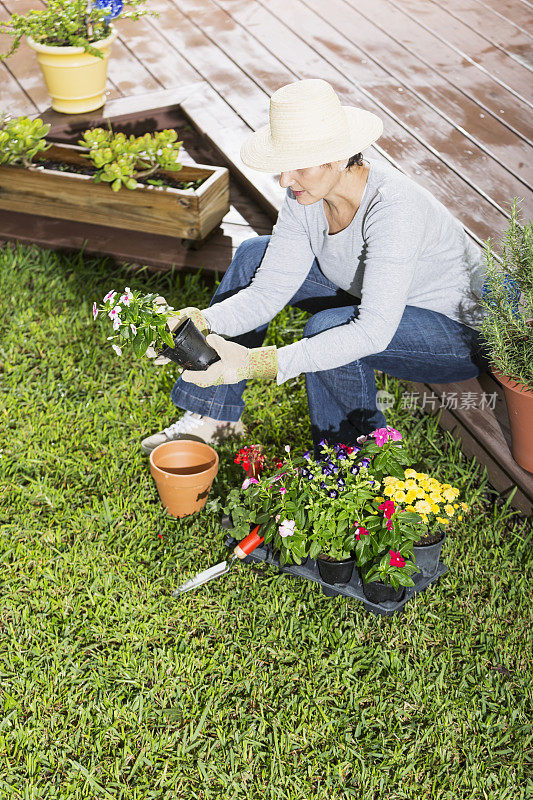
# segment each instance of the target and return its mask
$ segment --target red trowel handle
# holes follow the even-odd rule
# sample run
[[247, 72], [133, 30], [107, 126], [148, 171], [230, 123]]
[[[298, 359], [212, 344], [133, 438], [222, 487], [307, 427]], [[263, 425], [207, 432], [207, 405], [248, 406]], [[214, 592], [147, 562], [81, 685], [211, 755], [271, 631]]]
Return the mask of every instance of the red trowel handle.
[[239, 559], [243, 559], [248, 555], [259, 545], [264, 541], [264, 537], [261, 537], [258, 533], [261, 526], [257, 525], [234, 549], [234, 553]]

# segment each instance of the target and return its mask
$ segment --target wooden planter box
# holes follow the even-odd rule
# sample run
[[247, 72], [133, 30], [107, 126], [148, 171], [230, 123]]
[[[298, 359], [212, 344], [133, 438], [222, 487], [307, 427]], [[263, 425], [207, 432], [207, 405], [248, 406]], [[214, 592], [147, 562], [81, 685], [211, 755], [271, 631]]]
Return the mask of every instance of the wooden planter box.
[[[141, 186], [134, 190], [123, 188], [115, 193], [107, 183], [94, 183], [92, 176], [40, 168], [33, 169], [5, 166], [0, 167], [0, 209], [46, 217], [102, 225], [108, 227], [176, 237], [188, 240], [203, 240], [218, 225], [229, 210], [229, 174], [227, 168], [202, 165], [187, 166], [180, 170], [158, 173], [157, 178], [164, 176], [180, 181], [191, 181], [207, 178], [199, 188], [183, 190], [150, 186]], [[77, 145], [53, 144], [46, 153], [46, 157], [53, 160], [86, 166], [90, 163], [79, 154], [85, 151]]]

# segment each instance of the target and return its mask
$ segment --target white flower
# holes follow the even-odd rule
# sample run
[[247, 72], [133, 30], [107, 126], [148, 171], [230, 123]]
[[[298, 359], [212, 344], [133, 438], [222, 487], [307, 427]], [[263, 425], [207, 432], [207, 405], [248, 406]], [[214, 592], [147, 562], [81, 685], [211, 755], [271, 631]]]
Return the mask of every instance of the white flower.
[[96, 319], [98, 315], [98, 311], [96, 302], [93, 302], [93, 307], [92, 309], [93, 317], [94, 321]]
[[295, 524], [296, 526], [295, 520], [288, 520], [286, 519], [281, 522], [279, 529], [279, 533], [282, 538], [285, 538], [293, 535], [295, 531]]
[[109, 301], [111, 301], [112, 302], [117, 293], [115, 291], [111, 291], [107, 293], [103, 299], [104, 304], [105, 303]]
[[113, 320], [114, 318], [118, 317], [121, 311], [122, 310], [120, 305], [116, 305], [108, 314], [109, 318]]
[[119, 317], [115, 317], [113, 320], [113, 328], [115, 331], [119, 329], [122, 323], [121, 324], [121, 320]]
[[130, 327], [134, 336], [136, 336], [137, 332], [137, 330], [136, 326], [132, 323], [130, 323]]
[[124, 305], [129, 306], [131, 303], [132, 298], [133, 300], [133, 295], [129, 287], [126, 287], [124, 292], [121, 296], [119, 302], [123, 303]]
[[290, 446], [286, 444], [284, 448], [287, 453], [290, 453]]
[[120, 347], [118, 345], [114, 344], [112, 344], [112, 347], [115, 352], [120, 356], [122, 355], [122, 351]]

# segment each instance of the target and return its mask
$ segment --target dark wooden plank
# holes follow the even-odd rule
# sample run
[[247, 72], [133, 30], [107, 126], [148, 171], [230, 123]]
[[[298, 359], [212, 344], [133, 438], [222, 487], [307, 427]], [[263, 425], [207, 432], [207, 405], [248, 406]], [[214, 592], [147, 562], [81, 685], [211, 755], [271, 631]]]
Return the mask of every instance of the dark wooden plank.
[[468, 59], [488, 73], [493, 79], [516, 94], [518, 98], [529, 104], [531, 75], [527, 68], [510, 59], [498, 49], [489, 45], [482, 37], [446, 13], [444, 9], [433, 3], [420, 0], [388, 0], [394, 5], [413, 17], [464, 58]]
[[[479, 119], [481, 126], [489, 113], [499, 120], [530, 143], [533, 137], [531, 113], [529, 105], [519, 100], [470, 60], [464, 58], [429, 29], [422, 25], [390, 0], [348, 0], [349, 4], [358, 12], [386, 31], [405, 48], [418, 57], [429, 71], [437, 72], [442, 80], [442, 92], [450, 91], [469, 98], [480, 105]], [[426, 83], [426, 73], [421, 72], [421, 82]], [[474, 123], [469, 120], [468, 128]]]
[[475, 3], [501, 19], [507, 20], [518, 27], [523, 32], [530, 34], [533, 30], [533, 5], [528, 2], [522, 2], [519, 0], [473, 0]]
[[[0, 66], [0, 110], [14, 116], [21, 116], [23, 115], [34, 116], [38, 110], [36, 105], [11, 73], [7, 64], [4, 61]], [[2, 43], [0, 40], [0, 50], [4, 52]]]
[[[467, 454], [476, 456], [486, 466], [492, 485], [501, 493], [508, 493], [514, 486], [518, 487], [517, 497], [512, 502], [526, 513], [533, 511], [533, 475], [522, 468], [512, 458], [510, 433], [508, 417], [503, 391], [492, 375], [485, 373], [477, 378], [457, 383], [435, 384], [409, 383], [423, 400], [425, 392], [427, 400], [434, 395], [438, 400], [433, 407], [428, 403], [424, 404], [424, 409], [430, 413], [442, 412], [441, 426], [449, 430], [457, 429], [457, 436], [463, 439], [464, 450]], [[455, 393], [458, 399], [458, 407], [448, 406]], [[496, 393], [495, 408], [491, 408], [491, 396]], [[481, 400], [483, 394], [488, 403], [484, 408]], [[467, 407], [461, 408], [463, 401]], [[468, 401], [469, 396], [472, 406]]]
[[[533, 194], [518, 176], [510, 174], [495, 157], [488, 158], [489, 151], [481, 149], [475, 140], [466, 138], [464, 131], [436, 109], [429, 107], [423, 98], [407, 86], [399, 87], [395, 74], [386, 70], [384, 63], [394, 64], [396, 55], [390, 41], [376, 42], [376, 31], [367, 31], [368, 46], [377, 48], [376, 58], [372, 58], [372, 51], [361, 49], [356, 42], [365, 36], [366, 21], [354, 15], [342, 0], [329, 0], [326, 17], [320, 13], [320, 19], [312, 12], [308, 13], [304, 22], [298, 22], [300, 5], [294, 2], [287, 12], [285, 0], [270, 0], [268, 13], [258, 5], [253, 24], [248, 22], [248, 30], [263, 38], [279, 58], [284, 59], [293, 70], [299, 69], [302, 76], [308, 77], [321, 67], [313, 53], [313, 67], [309, 63], [309, 53], [295, 41], [284, 40], [280, 22], [289, 23], [294, 34], [301, 30], [306, 42], [313, 45], [318, 54], [348, 76], [342, 88], [346, 97], [352, 86], [379, 103], [381, 108], [394, 119], [402, 121], [402, 140], [411, 135], [480, 193], [504, 208], [504, 204], [515, 195], [526, 198], [525, 207], [533, 209]], [[232, 18], [244, 25], [250, 18], [249, 7], [243, 11], [239, 0], [217, 0], [226, 10], [233, 9]], [[186, 10], [192, 0], [185, 0], [182, 6]], [[276, 12], [275, 20], [269, 12]], [[239, 57], [240, 64], [247, 63]], [[351, 76], [357, 74], [357, 82]]]
[[93, 224], [35, 216], [14, 212], [2, 211], [0, 225], [0, 240], [9, 241], [15, 240], [55, 250], [82, 250], [88, 253], [112, 256], [121, 262], [152, 266], [159, 269], [184, 268], [224, 272], [227, 268], [237, 247], [243, 241], [254, 235], [253, 229], [241, 223], [223, 222], [199, 251], [186, 248], [180, 240], [173, 237], [141, 233], [136, 231], [126, 231]]
[[[392, 114], [385, 118], [386, 131], [381, 141], [383, 149], [410, 174], [418, 180], [443, 201], [462, 222], [483, 240], [501, 230], [505, 223], [504, 214], [472, 188], [441, 159], [415, 138]], [[324, 59], [320, 59], [321, 71], [309, 59], [316, 56], [306, 43], [313, 41], [319, 48], [331, 47], [331, 52], [344, 69], [353, 70], [353, 49], [342, 42], [330, 41], [339, 34], [331, 33], [316, 15], [300, 15], [304, 6], [298, 2], [292, 2], [285, 16], [290, 16], [299, 35], [292, 33], [289, 47], [287, 39], [291, 32], [286, 29], [284, 35], [278, 23], [275, 37], [271, 30], [268, 35], [268, 48], [276, 53], [281, 40], [283, 45], [282, 56], [293, 71], [287, 75], [291, 79], [319, 74], [329, 78], [331, 73]], [[271, 92], [280, 85], [278, 68], [275, 79], [271, 77], [276, 61], [258, 39], [252, 37], [234, 22], [213, 14], [207, 15], [204, 8], [204, 16], [200, 16], [202, 27], [216, 45], [232, 55], [255, 82], [268, 81], [263, 87]], [[339, 67], [336, 71], [337, 79], [331, 82], [347, 102], [364, 106], [383, 116], [388, 111], [368, 92], [345, 77]], [[209, 67], [203, 74], [225, 97], [225, 86], [216, 73], [208, 76]], [[247, 116], [249, 105], [237, 109], [251, 126], [256, 127]], [[185, 0], [179, 7], [188, 8], [192, 5], [190, 0]], [[308, 62], [313, 64], [308, 74]], [[267, 40], [265, 30], [262, 41]], [[264, 115], [261, 124], [268, 118]], [[267, 65], [269, 71], [264, 75]]]
[[486, 10], [470, 0], [447, 0], [443, 5], [433, 0], [424, 0], [440, 8], [490, 43], [499, 48], [507, 55], [514, 59], [523, 66], [533, 67], [532, 37], [514, 25], [512, 21], [500, 16], [499, 18], [492, 14], [487, 14]]
[[[336, 0], [328, 5], [327, 21], [350, 40], [370, 65], [374, 64], [392, 77], [391, 94], [396, 103], [401, 99], [406, 104], [410, 104], [410, 98], [414, 94], [455, 127], [455, 133], [465, 137], [459, 157], [468, 162], [473, 158], [480, 170], [487, 169], [482, 159], [485, 154], [497, 160], [520, 181], [533, 184], [533, 167], [524, 156], [524, 142], [500, 120], [491, 114], [483, 114], [483, 108], [473, 100], [453, 88], [439, 73], [404, 46], [403, 42], [392, 36], [390, 23], [380, 26], [379, 22], [382, 18], [375, 13], [371, 20], [362, 13], [361, 6], [366, 7], [366, 2], [358, 2], [352, 7]], [[425, 137], [432, 131], [432, 116], [422, 113]], [[366, 85], [366, 76], [363, 72], [359, 80]], [[413, 108], [413, 113], [420, 113], [418, 105]], [[453, 138], [447, 152], [453, 151]], [[408, 120], [400, 110], [401, 120]], [[442, 150], [438, 141], [433, 145]]]

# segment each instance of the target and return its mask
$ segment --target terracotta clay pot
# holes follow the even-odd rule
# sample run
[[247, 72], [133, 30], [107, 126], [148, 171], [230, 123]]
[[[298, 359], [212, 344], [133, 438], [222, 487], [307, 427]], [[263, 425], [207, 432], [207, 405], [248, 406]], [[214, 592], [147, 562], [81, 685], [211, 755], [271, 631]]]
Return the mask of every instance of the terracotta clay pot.
[[517, 382], [499, 372], [492, 370], [494, 376], [503, 386], [510, 424], [512, 445], [512, 455], [516, 462], [527, 471], [533, 473], [533, 390], [525, 385]]
[[164, 443], [155, 448], [150, 455], [150, 471], [156, 483], [161, 502], [170, 514], [176, 517], [182, 517], [196, 512], [205, 506], [210, 489], [219, 467], [219, 458], [217, 452], [207, 444], [192, 440], [179, 440]]

